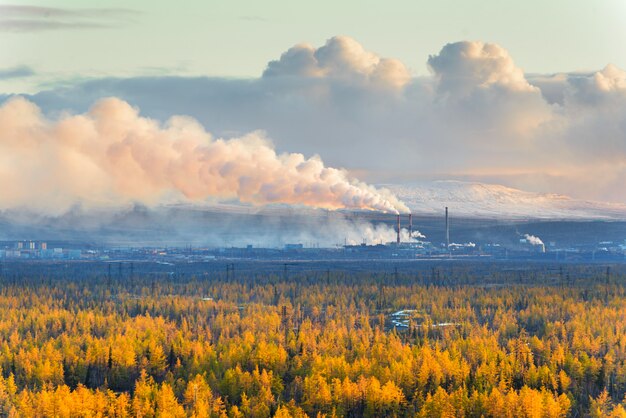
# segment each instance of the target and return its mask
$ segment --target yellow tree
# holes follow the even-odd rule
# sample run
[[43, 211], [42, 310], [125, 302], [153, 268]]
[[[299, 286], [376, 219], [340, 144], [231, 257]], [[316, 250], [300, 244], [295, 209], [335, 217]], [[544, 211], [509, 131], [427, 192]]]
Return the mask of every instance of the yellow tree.
[[184, 408], [179, 403], [170, 385], [166, 383], [163, 383], [158, 391], [156, 395], [156, 417], [169, 418], [182, 418], [186, 416]]
[[140, 376], [135, 385], [134, 395], [132, 401], [132, 407], [135, 417], [140, 418], [153, 418], [156, 412], [155, 409], [156, 387], [152, 378], [148, 376], [145, 370], [142, 370]]

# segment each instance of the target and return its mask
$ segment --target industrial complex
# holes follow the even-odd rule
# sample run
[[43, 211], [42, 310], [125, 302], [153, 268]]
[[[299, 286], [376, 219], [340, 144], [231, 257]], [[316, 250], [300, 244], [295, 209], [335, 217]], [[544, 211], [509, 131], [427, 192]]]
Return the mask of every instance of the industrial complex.
[[[349, 244], [321, 247], [315, 244], [305, 244], [300, 242], [286, 243], [278, 247], [263, 247], [250, 244], [243, 246], [205, 246], [201, 245], [173, 246], [125, 246], [109, 244], [62, 241], [50, 241], [24, 240], [0, 242], [0, 260], [102, 260], [148, 260], [166, 262], [248, 259], [253, 260], [414, 260], [434, 259], [439, 260], [472, 259], [515, 260], [523, 259], [569, 261], [626, 261], [626, 235], [620, 239], [599, 236], [596, 241], [579, 242], [557, 228], [565, 229], [566, 224], [543, 223], [530, 226], [522, 224], [490, 224], [484, 221], [477, 226], [478, 221], [458, 220], [456, 233], [452, 228], [449, 209], [445, 207], [439, 220], [429, 220], [434, 240], [414, 229], [414, 214], [395, 215], [393, 225], [396, 235], [395, 241], [388, 242]], [[544, 231], [547, 235], [559, 238], [545, 242], [536, 235], [520, 232], [522, 228]], [[572, 224], [569, 228], [578, 235], [580, 224]], [[453, 240], [455, 236], [459, 236], [458, 243]]]

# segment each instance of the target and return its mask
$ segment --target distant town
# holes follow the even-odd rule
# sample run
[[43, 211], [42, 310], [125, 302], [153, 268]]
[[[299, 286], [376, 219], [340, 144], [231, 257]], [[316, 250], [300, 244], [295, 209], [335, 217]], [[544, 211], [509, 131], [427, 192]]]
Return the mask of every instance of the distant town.
[[347, 245], [325, 248], [305, 245], [301, 243], [291, 243], [279, 248], [263, 248], [250, 245], [243, 247], [206, 247], [198, 246], [176, 247], [132, 247], [98, 246], [94, 244], [79, 244], [71, 242], [54, 242], [54, 246], [45, 241], [8, 241], [0, 242], [0, 259], [8, 261], [67, 260], [113, 261], [129, 260], [179, 263], [189, 261], [238, 260], [356, 260], [360, 259], [381, 260], [440, 260], [453, 259], [538, 260], [567, 262], [586, 261], [610, 261], [615, 262], [626, 261], [626, 240], [620, 242], [608, 241], [600, 241], [594, 244], [560, 246], [555, 242], [537, 244], [526, 238], [521, 238], [515, 245], [496, 243], [432, 243], [428, 241], [394, 242], [383, 244], [372, 244]]

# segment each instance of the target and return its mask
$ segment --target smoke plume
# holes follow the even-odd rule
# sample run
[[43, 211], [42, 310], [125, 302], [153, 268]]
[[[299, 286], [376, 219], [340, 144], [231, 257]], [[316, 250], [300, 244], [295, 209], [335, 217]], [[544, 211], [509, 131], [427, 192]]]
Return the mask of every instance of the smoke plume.
[[[391, 214], [386, 224], [383, 216], [378, 216], [376, 221], [372, 221], [368, 214], [362, 213], [276, 206], [246, 207], [239, 205], [220, 204], [211, 206], [185, 204], [150, 207], [137, 204], [126, 207], [110, 209], [93, 208], [88, 210], [76, 207], [58, 216], [35, 214], [17, 210], [9, 210], [0, 213], [0, 241], [14, 241], [27, 239], [51, 241], [94, 242], [114, 246], [239, 247], [280, 248], [289, 243], [301, 243], [306, 247], [316, 246], [329, 248], [345, 244], [359, 244], [364, 241], [368, 244], [395, 242], [396, 234]], [[402, 242], [410, 242], [407, 230], [402, 229]], [[414, 236], [420, 234], [414, 230]]]
[[538, 246], [536, 245], [542, 246], [544, 245], [543, 241], [539, 238], [535, 236], [529, 234], [525, 234], [524, 236], [528, 243], [530, 243], [531, 245]]
[[328, 209], [356, 209], [396, 213], [408, 211], [406, 206], [385, 189], [378, 189], [352, 178], [343, 170], [325, 166], [318, 156], [307, 158], [297, 153], [278, 154], [268, 140], [259, 132], [232, 139], [215, 139], [194, 119], [177, 116], [170, 119], [165, 124], [140, 116], [138, 110], [121, 100], [114, 98], [101, 99], [85, 114], [74, 115], [64, 114], [54, 121], [46, 118], [35, 104], [18, 96], [0, 106], [0, 182], [2, 186], [0, 210], [24, 208], [39, 213], [58, 215], [75, 206], [113, 208], [134, 203], [149, 205], [189, 201], [197, 202], [234, 200], [255, 205], [291, 204]]

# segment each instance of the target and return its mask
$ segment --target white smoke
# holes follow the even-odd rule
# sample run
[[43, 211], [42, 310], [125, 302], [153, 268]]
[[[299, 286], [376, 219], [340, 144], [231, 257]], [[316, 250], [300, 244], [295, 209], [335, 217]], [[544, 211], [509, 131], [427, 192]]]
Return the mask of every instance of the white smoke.
[[363, 242], [369, 245], [382, 244], [388, 243], [396, 240], [396, 234], [395, 229], [387, 225], [365, 223], [363, 224], [347, 224], [348, 228], [344, 231], [346, 235], [345, 240], [348, 245], [355, 245], [363, 243]]
[[538, 237], [529, 234], [525, 234], [524, 236], [528, 243], [535, 246], [544, 246], [544, 244], [542, 240]]
[[401, 232], [401, 239], [404, 241], [416, 242], [416, 241], [427, 238], [426, 237], [426, 236], [419, 231], [414, 229], [413, 229], [411, 234], [408, 233], [410, 232], [406, 229], [402, 229]]
[[[346, 235], [346, 242], [350, 245], [356, 245], [364, 242], [369, 245], [386, 244], [391, 242], [395, 243], [397, 236], [395, 228], [385, 224], [375, 224], [364, 222], [358, 222], [354, 223], [346, 223], [346, 229], [343, 231]], [[417, 238], [426, 238], [419, 231], [413, 230], [413, 237], [411, 238], [407, 229], [401, 228], [400, 238], [402, 242], [417, 242]]]
[[0, 106], [0, 183], [2, 187], [0, 210], [25, 209], [38, 213], [58, 215], [77, 205], [84, 207], [118, 207], [138, 202], [147, 205], [187, 201], [196, 202], [234, 200], [255, 205], [278, 203], [329, 209], [357, 209], [396, 213], [409, 210], [391, 192], [368, 185], [350, 177], [345, 170], [325, 166], [318, 156], [307, 158], [297, 153], [277, 154], [270, 142], [257, 132], [235, 139], [215, 139], [196, 121], [187, 117], [173, 117], [165, 124], [140, 116], [137, 110], [124, 101], [114, 98], [101, 99], [87, 113], [78, 115], [63, 115], [57, 120], [46, 119], [37, 106], [23, 98], [16, 97]]
[[[391, 214], [385, 223], [381, 220], [372, 222], [362, 213], [354, 213], [282, 206], [248, 207], [240, 205], [222, 204], [211, 206], [183, 204], [159, 206], [152, 208], [141, 205], [113, 209], [91, 208], [74, 208], [59, 216], [33, 213], [21, 210], [0, 211], [0, 240], [38, 239], [83, 242], [97, 239], [98, 243], [120, 246], [229, 247], [280, 248], [289, 243], [300, 243], [307, 247], [331, 248], [346, 243], [356, 245], [365, 241], [368, 245], [395, 242], [396, 236]], [[402, 241], [409, 242], [407, 230], [403, 230]]]
[[454, 247], [461, 248], [465, 247], [466, 248], [475, 248], [476, 246], [476, 244], [472, 242], [469, 242], [465, 243], [451, 243], [450, 242], [449, 247]]

